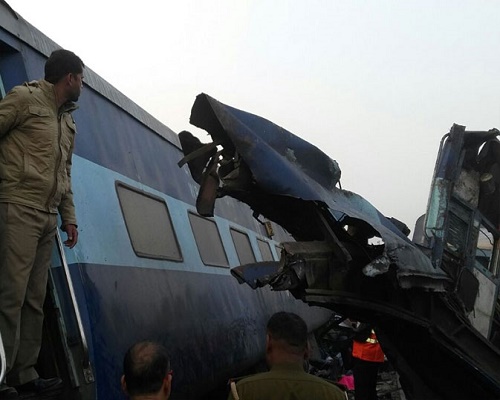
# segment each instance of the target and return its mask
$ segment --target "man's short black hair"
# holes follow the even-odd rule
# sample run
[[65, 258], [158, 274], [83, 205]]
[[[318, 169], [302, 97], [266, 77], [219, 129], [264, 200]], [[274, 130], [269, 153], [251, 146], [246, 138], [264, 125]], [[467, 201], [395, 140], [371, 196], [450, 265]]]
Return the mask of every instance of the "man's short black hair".
[[69, 73], [78, 74], [83, 72], [84, 65], [81, 59], [74, 53], [68, 50], [61, 49], [53, 51], [50, 56], [45, 65], [45, 80], [53, 84], [57, 83], [62, 78]]
[[135, 344], [129, 348], [125, 356], [123, 365], [125, 381], [128, 394], [132, 396], [157, 393], [161, 388], [165, 377], [170, 369], [170, 362], [167, 350], [160, 344], [148, 341], [144, 341]]
[[307, 326], [303, 319], [296, 314], [288, 312], [277, 312], [269, 320], [267, 326], [267, 330], [273, 339], [278, 340], [282, 340], [290, 346], [298, 348], [302, 350], [307, 347], [307, 339], [308, 333]]

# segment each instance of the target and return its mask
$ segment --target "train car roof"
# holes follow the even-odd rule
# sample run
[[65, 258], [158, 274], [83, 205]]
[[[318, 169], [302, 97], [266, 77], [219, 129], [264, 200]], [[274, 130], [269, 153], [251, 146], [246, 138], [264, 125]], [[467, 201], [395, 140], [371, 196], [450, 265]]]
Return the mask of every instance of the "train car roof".
[[[108, 99], [165, 139], [180, 148], [180, 143], [177, 134], [139, 106], [110, 84], [89, 68], [85, 66], [85, 84]], [[37, 51], [48, 57], [53, 50], [60, 49], [61, 47], [28, 22], [12, 9], [5, 0], [0, 0], [0, 26], [7, 31], [30, 46]]]

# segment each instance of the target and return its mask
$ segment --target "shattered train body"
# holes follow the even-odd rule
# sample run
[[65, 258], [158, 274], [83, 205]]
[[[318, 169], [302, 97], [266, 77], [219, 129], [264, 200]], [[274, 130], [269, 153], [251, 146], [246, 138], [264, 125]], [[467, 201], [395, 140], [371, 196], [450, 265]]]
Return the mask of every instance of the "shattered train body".
[[363, 198], [339, 187], [340, 170], [336, 162], [314, 146], [263, 118], [225, 105], [202, 93], [197, 98], [192, 109], [191, 123], [207, 131], [214, 143], [202, 145], [186, 131], [180, 135], [185, 157], [194, 178], [201, 184], [197, 204], [199, 214], [210, 215], [217, 197], [230, 196], [248, 204], [254, 211], [256, 217], [263, 216], [283, 226], [297, 241], [282, 243], [281, 261], [245, 265], [232, 269], [233, 276], [254, 288], [269, 285], [275, 290], [287, 290], [304, 302], [329, 308], [344, 316], [373, 323], [386, 355], [398, 371], [405, 394], [410, 399], [500, 399], [500, 305], [499, 300], [500, 244], [500, 144], [497, 130], [478, 132], [466, 131], [464, 126], [454, 125], [441, 142], [426, 215], [419, 219], [412, 242], [408, 237], [409, 229], [399, 221], [384, 216]]

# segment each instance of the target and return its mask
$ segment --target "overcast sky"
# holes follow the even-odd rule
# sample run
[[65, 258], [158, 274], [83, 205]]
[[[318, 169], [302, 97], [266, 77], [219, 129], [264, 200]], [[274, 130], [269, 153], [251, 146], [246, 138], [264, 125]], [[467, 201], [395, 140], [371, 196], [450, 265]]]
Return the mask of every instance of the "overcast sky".
[[77, 53], [89, 67], [176, 132], [190, 129], [189, 114], [196, 95], [204, 92], [224, 103], [262, 116], [316, 145], [341, 165], [343, 188], [359, 193], [386, 215], [401, 219], [413, 230], [415, 220], [425, 209], [439, 141], [454, 123], [466, 125], [468, 129], [485, 130], [500, 126], [500, 1], [420, 0], [416, 1], [294, 0], [210, 0], [146, 0], [131, 2], [111, 0], [86, 0], [75, 2], [56, 0], [7, 0], [13, 9], [61, 46]]

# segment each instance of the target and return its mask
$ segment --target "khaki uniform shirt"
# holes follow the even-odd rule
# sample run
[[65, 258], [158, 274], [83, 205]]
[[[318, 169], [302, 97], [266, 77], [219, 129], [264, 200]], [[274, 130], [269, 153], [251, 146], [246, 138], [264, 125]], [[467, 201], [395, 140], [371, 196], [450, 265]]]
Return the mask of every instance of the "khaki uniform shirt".
[[44, 80], [30, 82], [12, 89], [0, 103], [0, 202], [16, 203], [49, 213], [60, 213], [63, 223], [76, 225], [76, 221], [71, 184], [71, 162], [76, 131], [76, 127], [71, 112], [77, 108], [75, 104], [70, 102], [57, 109], [53, 84]]
[[[237, 382], [236, 387], [240, 400], [268, 400], [272, 399], [289, 400], [346, 400], [346, 395], [342, 390], [333, 384], [325, 380], [305, 372], [300, 365], [293, 364], [280, 364], [272, 367], [269, 372], [262, 373], [247, 377]], [[230, 392], [228, 399], [235, 400], [231, 392]]]

